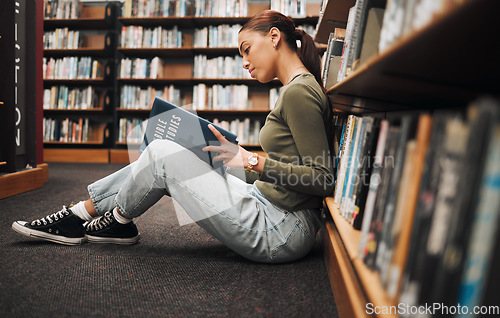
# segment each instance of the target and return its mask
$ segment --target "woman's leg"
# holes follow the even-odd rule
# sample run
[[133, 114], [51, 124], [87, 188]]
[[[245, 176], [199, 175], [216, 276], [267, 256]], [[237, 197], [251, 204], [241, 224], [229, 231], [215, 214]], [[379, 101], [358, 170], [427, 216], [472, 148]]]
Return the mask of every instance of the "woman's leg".
[[234, 251], [250, 259], [265, 262], [287, 261], [302, 256], [309, 251], [314, 241], [319, 222], [316, 217], [314, 223], [303, 217], [303, 213], [288, 213], [270, 204], [254, 187], [235, 177], [229, 175], [225, 179], [190, 151], [170, 141], [158, 140], [150, 144], [146, 150], [136, 162], [115, 197], [116, 203], [122, 215], [129, 218], [138, 217], [166, 194], [171, 196], [195, 222]]

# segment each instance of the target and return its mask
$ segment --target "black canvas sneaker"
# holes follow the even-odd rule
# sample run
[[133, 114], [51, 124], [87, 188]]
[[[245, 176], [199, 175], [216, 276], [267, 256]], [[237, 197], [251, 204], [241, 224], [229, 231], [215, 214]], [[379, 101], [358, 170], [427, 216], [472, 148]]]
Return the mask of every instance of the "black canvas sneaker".
[[69, 245], [76, 245], [84, 243], [86, 241], [85, 232], [83, 225], [84, 221], [72, 213], [70, 209], [63, 205], [63, 209], [55, 213], [28, 223], [24, 221], [17, 221], [12, 224], [12, 229], [26, 236], [37, 238], [57, 243]]
[[122, 224], [116, 221], [111, 211], [107, 211], [104, 215], [89, 222], [85, 227], [86, 236], [88, 241], [94, 243], [108, 243], [129, 245], [137, 243], [141, 239], [136, 226], [132, 221], [126, 224]]

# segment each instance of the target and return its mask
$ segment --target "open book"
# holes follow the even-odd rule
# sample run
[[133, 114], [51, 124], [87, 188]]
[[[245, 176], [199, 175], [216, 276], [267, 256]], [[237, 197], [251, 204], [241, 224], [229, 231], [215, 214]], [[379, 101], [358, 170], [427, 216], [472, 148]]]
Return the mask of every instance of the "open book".
[[216, 154], [202, 151], [205, 146], [212, 145], [220, 145], [220, 143], [207, 126], [211, 124], [229, 141], [235, 144], [239, 143], [236, 135], [215, 125], [191, 112], [170, 103], [160, 98], [156, 97], [153, 104], [147, 124], [146, 131], [140, 149], [141, 154], [150, 142], [156, 139], [164, 139], [171, 140], [190, 150], [202, 160], [209, 164], [220, 174], [224, 175], [226, 170], [221, 161], [213, 162], [212, 159]]

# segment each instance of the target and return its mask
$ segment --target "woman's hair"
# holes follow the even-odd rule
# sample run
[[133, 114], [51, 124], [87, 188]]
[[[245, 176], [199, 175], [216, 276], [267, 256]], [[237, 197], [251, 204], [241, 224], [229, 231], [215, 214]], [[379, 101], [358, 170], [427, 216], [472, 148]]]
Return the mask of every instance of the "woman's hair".
[[[258, 32], [264, 35], [268, 34], [271, 29], [275, 26], [284, 36], [284, 40], [293, 51], [296, 51], [302, 62], [309, 72], [313, 74], [316, 80], [325, 94], [326, 93], [321, 76], [321, 61], [313, 39], [304, 30], [296, 28], [292, 19], [276, 11], [271, 10], [267, 10], [259, 13], [253, 17], [241, 28], [239, 32], [246, 30], [250, 30]], [[333, 112], [332, 106], [329, 101], [329, 107], [326, 111], [326, 119], [325, 126], [329, 140], [330, 150], [333, 151]], [[297, 40], [301, 41], [300, 52], [297, 47]]]
[[[239, 31], [250, 30], [256, 31], [264, 35], [269, 33], [269, 32], [274, 26], [282, 33], [285, 41], [292, 50], [297, 52], [297, 53], [305, 67], [314, 75], [317, 81], [324, 91], [324, 89], [321, 78], [321, 62], [313, 39], [304, 30], [296, 28], [292, 19], [276, 11], [271, 10], [267, 10], [259, 13], [249, 20]], [[301, 41], [301, 46], [299, 51], [297, 47], [297, 40]]]

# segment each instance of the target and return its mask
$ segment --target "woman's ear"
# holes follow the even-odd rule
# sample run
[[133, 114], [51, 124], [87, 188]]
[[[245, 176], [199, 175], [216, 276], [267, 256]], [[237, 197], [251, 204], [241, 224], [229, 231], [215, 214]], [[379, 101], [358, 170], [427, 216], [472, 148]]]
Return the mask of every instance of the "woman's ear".
[[280, 42], [281, 38], [281, 33], [279, 29], [275, 27], [272, 27], [269, 32], [269, 36], [275, 49], [277, 48]]

